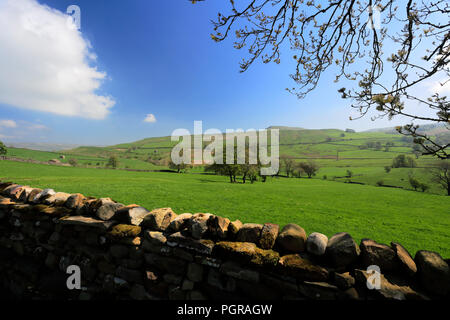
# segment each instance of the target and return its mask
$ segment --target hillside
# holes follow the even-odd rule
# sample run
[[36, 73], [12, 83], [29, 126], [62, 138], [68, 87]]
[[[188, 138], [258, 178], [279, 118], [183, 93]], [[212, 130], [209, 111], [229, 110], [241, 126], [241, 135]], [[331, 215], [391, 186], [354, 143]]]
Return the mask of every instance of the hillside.
[[[280, 131], [280, 154], [286, 154], [298, 159], [315, 159], [326, 165], [331, 160], [336, 161], [355, 160], [374, 163], [388, 164], [393, 157], [400, 153], [412, 153], [412, 140], [398, 134], [392, 134], [381, 132], [363, 132], [349, 133], [336, 129], [327, 129], [315, 130], [296, 128], [279, 127]], [[172, 147], [178, 143], [170, 141], [170, 137], [149, 138], [133, 142], [105, 147], [81, 147], [64, 151], [64, 154], [75, 156], [84, 156], [104, 158], [115, 155], [122, 159], [145, 161], [149, 159], [163, 159], [168, 157]], [[370, 147], [371, 143], [381, 143], [381, 149]], [[386, 150], [386, 143], [394, 144]], [[423, 158], [424, 163], [431, 158]]]
[[[347, 132], [336, 129], [321, 129], [315, 130], [298, 128], [272, 127], [280, 129], [280, 155], [290, 155], [296, 162], [313, 160], [321, 167], [315, 178], [333, 180], [343, 182], [354, 182], [372, 185], [377, 185], [380, 181], [387, 185], [405, 188], [409, 188], [409, 177], [412, 173], [423, 182], [429, 184], [430, 188], [427, 192], [431, 193], [442, 194], [442, 190], [437, 185], [431, 181], [430, 167], [434, 166], [438, 160], [430, 156], [421, 156], [416, 159], [418, 168], [410, 169], [405, 168], [393, 169], [389, 174], [384, 170], [384, 166], [391, 166], [393, 158], [400, 154], [404, 154], [416, 158], [413, 152], [411, 138], [400, 135], [383, 132]], [[171, 141], [169, 136], [142, 139], [138, 141], [103, 147], [84, 146], [73, 149], [56, 152], [37, 151], [25, 149], [9, 148], [8, 156], [41, 161], [48, 161], [52, 159], [58, 159], [63, 163], [68, 163], [71, 159], [75, 159], [78, 166], [104, 168], [112, 155], [118, 156], [119, 168], [124, 169], [159, 171], [168, 169], [167, 165], [171, 150], [177, 143]], [[202, 167], [194, 167], [190, 172], [199, 173], [204, 172]], [[348, 178], [348, 170], [352, 171], [352, 178]]]

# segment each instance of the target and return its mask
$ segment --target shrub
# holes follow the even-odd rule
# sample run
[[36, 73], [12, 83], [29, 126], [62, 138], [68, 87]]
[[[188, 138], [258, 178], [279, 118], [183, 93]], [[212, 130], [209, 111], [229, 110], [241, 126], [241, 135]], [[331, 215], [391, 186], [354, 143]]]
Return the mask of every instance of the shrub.
[[376, 182], [376, 185], [380, 187], [384, 185], [384, 181], [382, 180], [380, 180]]
[[323, 175], [323, 180], [327, 180], [327, 175]]
[[391, 171], [392, 167], [390, 166], [385, 166], [384, 169], [386, 172], [387, 173], [389, 173]]

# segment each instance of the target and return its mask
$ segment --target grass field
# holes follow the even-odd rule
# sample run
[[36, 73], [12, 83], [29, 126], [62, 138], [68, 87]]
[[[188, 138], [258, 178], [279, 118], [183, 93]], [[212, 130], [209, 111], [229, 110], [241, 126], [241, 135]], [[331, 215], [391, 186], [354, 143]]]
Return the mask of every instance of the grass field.
[[[440, 194], [446, 194], [431, 179], [430, 168], [436, 164], [436, 159], [430, 156], [423, 156], [416, 160], [418, 168], [408, 169], [394, 169], [389, 173], [384, 172], [384, 167], [392, 164], [392, 159], [400, 154], [406, 154], [415, 158], [412, 152], [412, 143], [402, 135], [379, 132], [346, 132], [334, 129], [313, 130], [281, 128], [280, 133], [280, 155], [288, 155], [294, 157], [296, 161], [314, 160], [320, 166], [320, 170], [314, 178], [322, 179], [325, 174], [328, 180], [334, 180], [338, 182], [346, 182], [348, 178], [343, 178], [350, 169], [354, 175], [350, 181], [375, 186], [380, 181], [388, 185], [409, 189], [411, 188], [408, 181], [409, 175], [413, 175], [422, 183], [427, 184], [429, 188], [425, 193]], [[48, 152], [14, 148], [9, 148], [7, 155], [20, 158], [46, 161], [59, 158], [62, 154], [66, 157], [60, 161], [67, 163], [71, 159], [76, 159], [79, 167], [105, 167], [111, 155], [117, 155], [119, 162], [119, 167], [123, 168], [143, 170], [165, 170], [169, 168], [165, 165], [156, 165], [148, 159], [168, 159], [172, 147], [177, 143], [171, 141], [170, 137], [157, 137], [144, 139], [139, 141], [105, 147], [97, 147], [87, 146], [59, 152]], [[199, 173], [203, 171], [203, 167], [196, 167], [189, 171]], [[382, 148], [367, 147], [371, 143], [380, 143]], [[388, 142], [390, 147], [385, 149]]]
[[[358, 242], [365, 237], [384, 243], [395, 241], [401, 243], [414, 255], [417, 250], [422, 249], [437, 251], [445, 258], [450, 258], [450, 197], [389, 188], [350, 184], [318, 179], [301, 179], [269, 178], [266, 183], [244, 184], [229, 184], [226, 177], [191, 173], [185, 174], [147, 172], [136, 172], [41, 165], [6, 161], [0, 161], [0, 179], [42, 188], [50, 187], [56, 190], [72, 193], [79, 192], [88, 196], [103, 197], [110, 197], [125, 204], [137, 203], [149, 209], [164, 207], [172, 207], [177, 213], [190, 212], [208, 212], [243, 221], [259, 223], [271, 222], [283, 225], [293, 222], [303, 226], [307, 232], [320, 232], [329, 236], [342, 231], [349, 232]], [[361, 168], [376, 177], [379, 173], [366, 168]]]

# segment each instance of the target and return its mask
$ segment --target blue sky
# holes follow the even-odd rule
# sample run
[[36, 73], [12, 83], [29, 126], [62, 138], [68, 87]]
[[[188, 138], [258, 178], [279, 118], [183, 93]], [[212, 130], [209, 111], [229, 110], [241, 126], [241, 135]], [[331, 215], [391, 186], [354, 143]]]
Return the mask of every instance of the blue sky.
[[[347, 117], [352, 113], [347, 101], [343, 101], [337, 91], [343, 85], [334, 83], [334, 72], [327, 72], [318, 88], [305, 99], [299, 100], [284, 89], [295, 85], [288, 75], [293, 71], [292, 53], [285, 52], [281, 65], [256, 63], [245, 73], [239, 73], [239, 62], [245, 52], [233, 49], [231, 40], [220, 43], [211, 40], [212, 26], [210, 22], [224, 8], [228, 9], [228, 1], [205, 1], [193, 5], [187, 0], [156, 1], [138, 0], [38, 0], [39, 4], [64, 12], [69, 5], [78, 5], [81, 10], [81, 38], [91, 45], [90, 50], [97, 58], [88, 64], [104, 75], [99, 82], [101, 86], [94, 92], [113, 101], [106, 115], [84, 116], [88, 109], [82, 109], [65, 115], [63, 111], [47, 110], [31, 107], [26, 108], [14, 103], [0, 102], [0, 121], [14, 121], [16, 126], [0, 126], [0, 138], [7, 141], [66, 143], [89, 145], [108, 145], [138, 140], [147, 137], [169, 135], [177, 128], [193, 129], [193, 120], [203, 120], [203, 128], [234, 129], [258, 129], [273, 125], [280, 125], [310, 128], [354, 128], [358, 130], [396, 125], [397, 122], [380, 121], [372, 122], [369, 118], [350, 122]], [[33, 69], [48, 65], [36, 58]], [[152, 122], [143, 121], [148, 114], [153, 114], [156, 121]], [[54, 108], [64, 108], [64, 103], [56, 103]], [[55, 50], [61, 50], [66, 48], [60, 44]], [[19, 0], [25, 3], [35, 0]], [[17, 98], [9, 101], [22, 101]]]

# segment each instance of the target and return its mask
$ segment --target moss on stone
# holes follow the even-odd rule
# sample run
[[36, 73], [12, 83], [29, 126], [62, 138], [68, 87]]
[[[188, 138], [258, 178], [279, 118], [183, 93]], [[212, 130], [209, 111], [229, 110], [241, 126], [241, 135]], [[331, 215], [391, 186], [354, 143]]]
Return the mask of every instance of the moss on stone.
[[108, 233], [109, 236], [113, 238], [124, 238], [131, 237], [133, 238], [138, 236], [141, 232], [141, 227], [137, 226], [130, 225], [124, 224], [120, 224], [113, 227], [112, 228]]
[[220, 257], [224, 256], [226, 257], [240, 262], [247, 263], [262, 267], [267, 266], [275, 266], [278, 262], [279, 258], [279, 254], [272, 250], [264, 250], [257, 247], [254, 243], [246, 242], [218, 242], [214, 248], [216, 255]]

